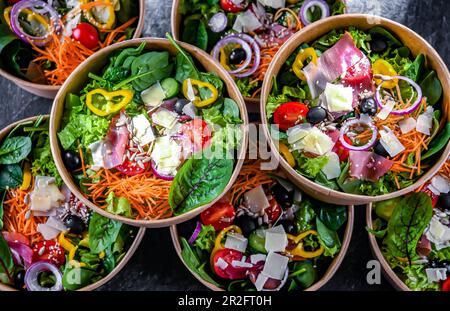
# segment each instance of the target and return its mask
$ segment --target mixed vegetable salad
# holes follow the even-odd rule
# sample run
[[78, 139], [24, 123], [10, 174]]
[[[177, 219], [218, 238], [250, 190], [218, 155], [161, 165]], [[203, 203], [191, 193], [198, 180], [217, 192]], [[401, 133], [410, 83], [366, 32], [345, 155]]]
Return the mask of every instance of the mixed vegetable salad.
[[413, 58], [409, 49], [391, 33], [379, 25], [366, 31], [352, 27], [334, 30], [313, 42], [301, 45], [286, 61], [275, 79], [265, 107], [273, 138], [279, 142], [279, 152], [298, 173], [325, 187], [348, 193], [373, 196], [385, 194], [410, 186], [433, 165], [436, 156], [446, 145], [450, 137], [450, 126], [442, 106], [442, 87], [435, 71], [426, 68], [426, 58], [422, 53]]
[[201, 213], [197, 222], [193, 221], [177, 226], [182, 250], [181, 255], [184, 262], [192, 271], [205, 281], [220, 288], [231, 290], [297, 290], [309, 288], [324, 275], [332, 260], [340, 251], [341, 241], [347, 220], [347, 207], [328, 205], [304, 196], [296, 187], [287, 180], [277, 175], [260, 171], [260, 161], [254, 162], [246, 161], [236, 182], [227, 195], [208, 209]]
[[51, 155], [48, 133], [48, 123], [40, 116], [36, 121], [24, 122], [15, 127], [3, 141], [0, 147], [0, 184], [2, 204], [0, 206], [0, 282], [20, 290], [43, 291], [76, 290], [98, 281], [110, 273], [121, 260], [134, 240], [137, 229], [119, 223], [90, 212], [68, 189], [62, 182]]
[[58, 86], [62, 84], [76, 67], [96, 51], [111, 44], [132, 38], [136, 27], [139, 14], [139, 2], [134, 0], [0, 0], [0, 68], [20, 78], [34, 83]]
[[178, 215], [211, 202], [221, 193], [228, 183], [234, 170], [235, 154], [242, 142], [240, 106], [232, 99], [227, 97], [225, 84], [216, 74], [199, 71], [190, 55], [184, 50], [168, 35], [169, 40], [177, 50], [177, 55], [171, 55], [166, 51], [146, 51], [144, 42], [138, 46], [120, 50], [109, 58], [109, 63], [100, 76], [90, 73], [89, 80], [79, 94], [68, 94], [60, 132], [58, 137], [63, 150], [63, 161], [87, 197], [95, 204], [112, 213], [135, 219], [147, 219], [154, 220]]
[[376, 203], [373, 209], [375, 218], [373, 222], [373, 228], [368, 230], [377, 237], [384, 257], [403, 282], [412, 290], [431, 290], [450, 291], [450, 158], [441, 169], [437, 175], [416, 192], [407, 196]]
[[266, 71], [273, 57], [284, 42], [288, 40], [294, 33], [315, 21], [330, 16], [344, 13], [345, 7], [344, 1], [334, 0], [255, 0], [210, 0], [206, 1], [194, 0], [181, 0], [178, 9], [182, 19], [180, 27], [180, 37], [182, 41], [195, 45], [202, 49], [211, 53], [234, 78], [243, 96], [253, 98], [258, 98]]

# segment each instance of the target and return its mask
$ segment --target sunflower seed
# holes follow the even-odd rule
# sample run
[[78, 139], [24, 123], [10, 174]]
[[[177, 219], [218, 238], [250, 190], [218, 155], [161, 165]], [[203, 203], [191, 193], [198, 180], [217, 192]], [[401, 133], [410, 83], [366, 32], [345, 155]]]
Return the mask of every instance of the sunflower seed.
[[137, 161], [138, 166], [143, 169], [145, 169], [145, 167], [142, 161]]
[[133, 153], [130, 158], [130, 161], [133, 161], [135, 159], [136, 155], [136, 153]]
[[24, 202], [25, 204], [29, 204], [30, 202], [30, 195], [28, 194], [26, 194], [24, 198]]
[[30, 219], [31, 215], [31, 210], [27, 210], [27, 212], [25, 214], [25, 218], [26, 220]]
[[43, 247], [40, 248], [38, 252], [38, 255], [41, 256], [43, 255], [46, 249], [44, 245]]
[[141, 145], [138, 145], [138, 148], [141, 153], [144, 153], [144, 150]]
[[258, 217], [257, 221], [259, 226], [261, 226], [263, 222], [261, 217]]
[[143, 159], [142, 162], [145, 163], [149, 162], [151, 159], [150, 157], [147, 157]]
[[134, 147], [130, 147], [129, 150], [132, 152], [138, 152], [139, 150], [138, 149]]

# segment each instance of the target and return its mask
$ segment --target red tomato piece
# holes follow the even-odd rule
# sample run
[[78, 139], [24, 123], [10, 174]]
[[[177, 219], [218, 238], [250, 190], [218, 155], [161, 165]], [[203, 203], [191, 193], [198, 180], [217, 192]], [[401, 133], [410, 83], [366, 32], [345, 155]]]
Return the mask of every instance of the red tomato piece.
[[427, 185], [423, 187], [421, 191], [427, 194], [431, 198], [432, 202], [432, 207], [434, 208], [436, 206], [439, 196], [438, 196], [431, 191], [428, 187], [428, 183]]
[[[342, 162], [348, 159], [349, 155], [349, 149], [345, 148], [340, 141], [341, 140], [337, 140], [332, 150], [334, 152], [338, 155], [340, 161]], [[352, 144], [351, 139], [346, 136], [344, 136], [344, 140], [349, 144]]]
[[212, 225], [217, 232], [233, 224], [235, 217], [235, 209], [230, 203], [226, 202], [218, 201], [212, 206], [206, 210], [201, 213], [200, 216], [201, 220], [204, 225]]
[[450, 291], [450, 277], [446, 277], [448, 278], [444, 281], [443, 280], [442, 287], [442, 291], [448, 291], [446, 292]]
[[306, 120], [306, 116], [309, 110], [309, 109], [305, 104], [298, 102], [289, 102], [281, 105], [274, 111], [274, 123], [278, 125], [281, 130], [286, 131], [290, 128]]
[[148, 167], [150, 162], [144, 163], [144, 168], [140, 167], [135, 161], [131, 161], [127, 158], [122, 164], [115, 167], [117, 170], [124, 174], [128, 176], [132, 176], [143, 173]]
[[[213, 268], [215, 273], [220, 277], [233, 280], [246, 278], [246, 273], [247, 275], [248, 268], [238, 267], [233, 267], [232, 263], [234, 260], [241, 261], [244, 253], [234, 250], [225, 248], [220, 250], [215, 253], [213, 260], [214, 266]], [[227, 263], [227, 267], [223, 269], [218, 265], [219, 258], [220, 258]]]
[[54, 264], [58, 267], [64, 264], [65, 260], [65, 250], [61, 247], [59, 243], [53, 240], [49, 240], [47, 241], [43, 241], [36, 243], [33, 247], [33, 262], [42, 260], [50, 262]]
[[211, 131], [206, 122], [199, 118], [195, 118], [190, 121], [183, 124], [181, 128], [181, 132], [190, 139], [193, 144], [193, 152], [199, 151], [206, 147], [210, 145], [212, 135]]
[[73, 39], [79, 41], [82, 45], [91, 50], [97, 47], [99, 43], [99, 36], [96, 28], [90, 24], [85, 22], [82, 22], [77, 25], [73, 30], [72, 35]]
[[220, 0], [220, 5], [222, 9], [228, 12], [235, 13], [243, 11], [246, 7], [247, 5], [247, 1], [245, 0], [240, 3], [241, 4], [236, 4], [231, 0]]
[[268, 207], [264, 210], [268, 217], [270, 223], [274, 223], [280, 216], [282, 212], [282, 209], [276, 200], [272, 197], [269, 201], [270, 206]]

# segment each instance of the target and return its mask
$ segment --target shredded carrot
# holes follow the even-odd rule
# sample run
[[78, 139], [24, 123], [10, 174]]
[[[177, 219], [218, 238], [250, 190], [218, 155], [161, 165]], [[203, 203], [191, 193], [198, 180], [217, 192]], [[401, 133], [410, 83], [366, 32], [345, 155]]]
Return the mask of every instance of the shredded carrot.
[[84, 176], [86, 177], [87, 176], [86, 173], [86, 167], [85, 165], [83, 153], [81, 145], [79, 143], [79, 153], [81, 161], [81, 164], [83, 175]]

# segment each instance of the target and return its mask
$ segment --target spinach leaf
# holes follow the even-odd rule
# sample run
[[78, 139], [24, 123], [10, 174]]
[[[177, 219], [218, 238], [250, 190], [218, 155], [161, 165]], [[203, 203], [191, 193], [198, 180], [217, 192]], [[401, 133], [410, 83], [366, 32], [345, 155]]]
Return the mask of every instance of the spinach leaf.
[[22, 170], [19, 164], [9, 164], [8, 165], [4, 165], [0, 166], [0, 190], [3, 190], [9, 188], [15, 188], [19, 187], [22, 184], [23, 178]]
[[175, 79], [181, 83], [185, 80], [189, 78], [195, 79], [199, 79], [200, 74], [196, 67], [192, 58], [189, 54], [180, 47], [169, 33], [166, 33], [166, 36], [173, 46], [178, 50], [178, 54], [176, 56], [176, 70]]
[[310, 229], [313, 228], [313, 222], [316, 216], [316, 214], [313, 208], [313, 206], [310, 200], [306, 199], [305, 199], [301, 201], [297, 211], [295, 214], [295, 221], [296, 227], [298, 232], [302, 232]]
[[14, 40], [4, 47], [1, 52], [0, 58], [6, 70], [24, 79], [28, 80], [22, 70], [24, 68], [28, 68], [29, 64], [33, 58], [33, 54], [30, 47], [20, 40]]
[[425, 97], [427, 97], [427, 105], [428, 105], [432, 106], [438, 102], [442, 95], [443, 91], [442, 86], [438, 77], [437, 76], [436, 72], [434, 70], [429, 72], [421, 82], [420, 84], [419, 84], [422, 89], [423, 95]]
[[236, 119], [240, 118], [240, 112], [239, 108], [237, 104], [233, 99], [229, 98], [225, 98], [224, 101], [223, 116], [225, 117], [236, 118]]
[[[218, 93], [219, 98], [222, 94], [223, 89], [224, 85], [223, 81], [215, 74], [213, 73], [202, 73], [204, 72], [200, 73], [199, 79], [204, 82], [212, 84], [212, 85], [217, 89]], [[210, 90], [206, 88], [199, 88], [200, 96], [203, 100], [210, 98], [212, 95]]]
[[131, 205], [127, 198], [123, 197], [116, 197], [114, 193], [115, 192], [110, 192], [107, 197], [106, 200], [107, 206], [106, 210], [111, 213], [118, 215], [123, 215], [127, 217], [131, 217], [132, 215]]
[[325, 174], [321, 171], [317, 174], [317, 175], [314, 181], [314, 182], [318, 184], [334, 190], [339, 190], [339, 186], [337, 184], [335, 180], [328, 180], [328, 179]]
[[[128, 83], [132, 82], [133, 88], [138, 91], [142, 91], [146, 89], [158, 81], [170, 76], [172, 69], [172, 64], [169, 63], [169, 53], [164, 51], [165, 52], [149, 52], [139, 56], [134, 59], [131, 66], [131, 70], [132, 76], [128, 79]], [[124, 82], [120, 83], [123, 84]]]
[[387, 30], [384, 28], [380, 26], [376, 26], [367, 31], [372, 35], [378, 35], [383, 37], [388, 40], [388, 45], [391, 46], [396, 47], [400, 47], [404, 45], [393, 35]]
[[422, 192], [417, 192], [403, 197], [401, 201], [395, 208], [388, 222], [387, 234], [383, 242], [386, 245], [389, 252], [393, 257], [407, 258], [410, 264], [411, 264], [412, 259], [416, 257], [416, 246], [424, 231], [431, 219], [433, 213], [432, 209], [431, 198], [426, 194]]
[[421, 156], [422, 160], [426, 159], [432, 156], [441, 150], [446, 146], [450, 139], [450, 122], [448, 122], [445, 127], [430, 143], [428, 147], [428, 150]]
[[202, 20], [200, 20], [197, 31], [196, 42], [196, 46], [203, 50], [206, 50], [208, 46], [208, 35], [206, 26], [204, 21]]
[[337, 230], [346, 222], [347, 218], [347, 208], [344, 206], [336, 206], [326, 205], [322, 207], [321, 208], [319, 214], [319, 218], [325, 225], [327, 227], [335, 231]]
[[323, 255], [329, 257], [333, 257], [339, 252], [341, 244], [337, 232], [330, 229], [317, 217], [316, 220], [317, 231], [319, 236], [319, 240], [321, 244], [325, 249], [325, 251]]
[[0, 282], [4, 283], [5, 284], [13, 284], [14, 281], [13, 277], [14, 269], [14, 264], [11, 252], [9, 247], [7, 243], [2, 234], [0, 234]]
[[14, 137], [10, 137], [6, 139], [0, 147], [0, 164], [13, 164], [18, 163], [27, 157], [31, 151], [32, 147], [32, 143], [30, 138], [26, 136], [16, 136]]
[[425, 61], [425, 57], [424, 54], [419, 54], [411, 65], [406, 72], [406, 76], [415, 81], [416, 82], [418, 82], [420, 77], [421, 72], [422, 72]]
[[194, 157], [185, 162], [175, 177], [170, 188], [169, 199], [169, 203], [175, 215], [179, 215], [202, 205], [208, 204], [218, 196], [224, 189], [231, 177], [233, 171], [234, 161], [223, 157], [221, 159], [217, 158], [213, 155], [206, 158], [203, 157], [198, 159]]
[[65, 272], [64, 270], [62, 281], [65, 290], [74, 291], [90, 284], [93, 282], [93, 278], [98, 277], [97, 272], [86, 268], [82, 268], [74, 267], [70, 265], [66, 265]]
[[97, 254], [109, 247], [115, 242], [119, 233], [122, 223], [107, 218], [100, 215], [96, 213], [92, 213], [89, 224], [89, 246], [92, 252]]
[[0, 53], [2, 52], [3, 48], [4, 48], [10, 43], [15, 40], [17, 40], [17, 37], [13, 34], [7, 24], [0, 24]]
[[124, 63], [128, 57], [132, 56], [136, 56], [140, 55], [145, 48], [146, 44], [143, 41], [140, 45], [134, 48], [127, 48], [121, 51], [117, 57], [116, 56], [115, 60], [113, 64], [113, 67], [119, 67], [124, 65]]

